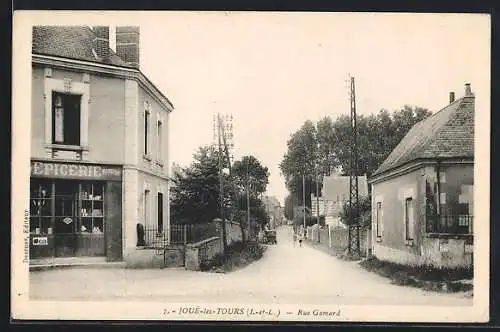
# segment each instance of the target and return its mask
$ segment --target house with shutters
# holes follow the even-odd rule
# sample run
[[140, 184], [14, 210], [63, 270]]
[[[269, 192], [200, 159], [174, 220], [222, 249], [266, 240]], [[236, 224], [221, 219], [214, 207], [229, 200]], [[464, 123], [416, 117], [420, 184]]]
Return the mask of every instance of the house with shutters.
[[116, 49], [110, 49], [110, 27], [68, 26], [34, 26], [32, 32], [31, 156], [30, 199], [30, 259], [56, 260], [61, 257], [101, 257], [106, 261], [123, 261], [138, 248], [138, 223], [153, 236], [168, 232], [170, 220], [169, 211], [169, 160], [168, 155], [169, 115], [173, 110], [173, 104], [148, 78], [140, 69], [140, 28], [130, 26], [116, 27]]
[[450, 103], [438, 112], [416, 124], [412, 128], [369, 179], [372, 190], [372, 254], [379, 259], [408, 265], [429, 265], [444, 267], [471, 266], [473, 259], [473, 225], [474, 151], [474, 127], [475, 97], [469, 84], [465, 84], [465, 96], [455, 101], [454, 92], [450, 93]]

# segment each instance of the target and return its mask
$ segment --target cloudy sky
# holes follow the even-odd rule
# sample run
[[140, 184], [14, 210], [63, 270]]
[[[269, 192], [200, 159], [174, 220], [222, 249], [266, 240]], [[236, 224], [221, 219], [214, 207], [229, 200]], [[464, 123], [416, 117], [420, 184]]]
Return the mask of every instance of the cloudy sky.
[[[327, 114], [333, 118], [349, 112], [348, 91], [346, 81], [349, 74], [355, 76], [358, 101], [358, 113], [369, 114], [384, 108], [394, 110], [406, 104], [423, 106], [435, 111], [447, 105], [450, 91], [455, 91], [457, 98], [463, 95], [465, 82], [470, 82], [476, 95], [477, 112], [489, 112], [490, 25], [488, 16], [455, 14], [381, 14], [209, 12], [204, 13], [184, 12], [142, 13], [106, 16], [101, 13], [83, 21], [119, 25], [139, 25], [141, 29], [141, 69], [171, 100], [175, 106], [170, 125], [171, 161], [188, 166], [197, 147], [210, 143], [212, 139], [212, 116], [217, 112], [233, 114], [235, 157], [251, 154], [257, 157], [270, 171], [269, 194], [276, 195], [282, 203], [287, 193], [278, 166], [285, 152], [287, 139], [308, 119], [316, 121]], [[79, 20], [74, 15], [70, 20], [74, 24]]]

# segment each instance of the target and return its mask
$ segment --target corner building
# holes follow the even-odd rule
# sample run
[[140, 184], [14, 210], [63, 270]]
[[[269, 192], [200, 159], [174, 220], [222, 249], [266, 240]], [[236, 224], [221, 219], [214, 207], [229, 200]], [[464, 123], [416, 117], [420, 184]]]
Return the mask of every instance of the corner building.
[[139, 27], [116, 27], [116, 52], [109, 47], [109, 28], [80, 26], [38, 26], [33, 28], [32, 68], [30, 216], [30, 259], [99, 256], [109, 261], [122, 261], [136, 248], [138, 222], [158, 233], [168, 232], [170, 224], [169, 206], [168, 157], [169, 115], [174, 107], [164, 94], [141, 72], [139, 65]]

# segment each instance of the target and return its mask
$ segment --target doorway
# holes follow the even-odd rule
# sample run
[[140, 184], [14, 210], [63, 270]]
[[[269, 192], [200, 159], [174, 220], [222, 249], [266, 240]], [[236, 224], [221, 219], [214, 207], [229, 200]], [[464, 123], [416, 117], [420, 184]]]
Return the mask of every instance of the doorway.
[[158, 228], [157, 232], [160, 234], [161, 233], [163, 233], [163, 193], [159, 192], [157, 196], [157, 212]]
[[77, 249], [77, 226], [78, 222], [77, 209], [77, 201], [78, 183], [71, 181], [58, 181], [55, 183], [54, 198], [54, 241], [55, 257], [69, 257], [74, 256]]

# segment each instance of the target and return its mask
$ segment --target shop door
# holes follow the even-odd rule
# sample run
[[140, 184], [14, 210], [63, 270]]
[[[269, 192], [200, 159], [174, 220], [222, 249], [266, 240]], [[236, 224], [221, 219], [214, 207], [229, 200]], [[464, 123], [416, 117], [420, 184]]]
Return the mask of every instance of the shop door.
[[76, 191], [76, 184], [65, 182], [56, 182], [55, 202], [54, 248], [56, 257], [70, 257], [74, 256], [77, 248], [77, 236]]

